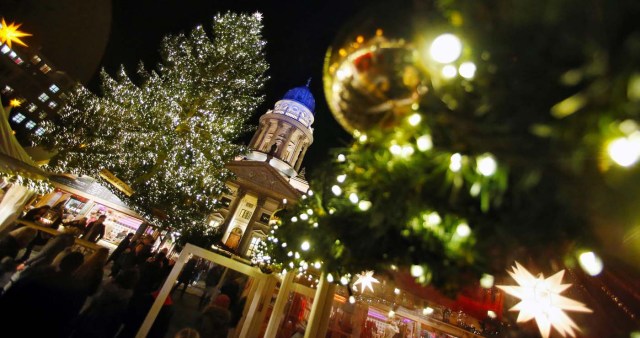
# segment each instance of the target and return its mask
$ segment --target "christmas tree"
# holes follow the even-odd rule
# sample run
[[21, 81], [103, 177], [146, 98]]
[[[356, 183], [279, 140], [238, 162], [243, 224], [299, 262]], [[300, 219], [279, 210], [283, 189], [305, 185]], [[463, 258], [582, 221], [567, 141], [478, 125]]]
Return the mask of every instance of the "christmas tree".
[[[352, 146], [336, 151], [333, 160], [311, 182], [313, 189], [299, 204], [279, 213], [281, 219], [256, 261], [302, 272], [313, 265], [337, 279], [365, 270], [385, 271], [404, 266], [418, 280], [455, 293], [461, 286], [477, 283], [482, 274], [503, 274], [514, 260], [526, 261], [545, 270], [552, 265], [576, 266], [580, 252], [604, 252], [602, 233], [631, 233], [638, 216], [632, 212], [640, 197], [637, 190], [628, 188], [637, 185], [640, 133], [638, 126], [640, 31], [634, 21], [640, 9], [634, 1], [596, 1], [588, 8], [578, 1], [411, 1], [400, 15], [388, 7], [364, 14], [360, 22], [373, 22], [370, 27], [355, 27], [328, 52], [325, 68], [325, 90], [330, 108], [343, 126], [354, 134]], [[394, 27], [405, 35], [393, 36]]]
[[228, 13], [214, 16], [211, 38], [202, 26], [197, 27], [188, 34], [170, 35], [164, 38], [160, 49], [161, 60], [155, 70], [147, 70], [141, 63], [136, 78], [132, 78], [122, 66], [114, 78], [103, 70], [101, 74], [102, 95], [95, 95], [83, 87], [77, 88], [57, 120], [49, 124], [42, 144], [57, 151], [49, 164], [50, 170], [106, 178], [114, 184], [105, 183], [112, 191], [138, 212], [158, 225], [178, 230], [187, 228], [203, 222], [216, 204], [216, 198], [226, 189], [225, 182], [232, 174], [223, 166], [246, 149], [235, 141], [248, 129], [246, 122], [264, 97], [260, 93], [266, 79], [265, 72], [268, 66], [264, 58], [265, 41], [261, 37], [261, 14], [248, 15]]

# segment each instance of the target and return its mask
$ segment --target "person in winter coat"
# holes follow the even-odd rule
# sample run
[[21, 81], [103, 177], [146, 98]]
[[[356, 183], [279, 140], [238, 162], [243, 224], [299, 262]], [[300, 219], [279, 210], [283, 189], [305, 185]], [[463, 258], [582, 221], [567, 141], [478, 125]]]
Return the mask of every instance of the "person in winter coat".
[[134, 234], [132, 233], [128, 233], [125, 238], [121, 240], [117, 247], [111, 254], [107, 259], [107, 263], [113, 261], [115, 265], [115, 263], [123, 252], [131, 245], [131, 238], [132, 238]]
[[24, 264], [25, 268], [30, 267], [34, 267], [40, 265], [49, 265], [57, 255], [59, 253], [66, 248], [72, 246], [75, 241], [74, 231], [65, 231], [65, 232], [55, 237], [51, 240], [33, 257], [27, 260]]
[[112, 338], [116, 333], [121, 325], [135, 286], [139, 277], [139, 273], [134, 269], [129, 270], [124, 270], [113, 279], [104, 284], [92, 299], [88, 307], [80, 316], [76, 326], [76, 330], [72, 336], [75, 338], [91, 337], [96, 338]]
[[173, 293], [181, 284], [185, 286], [183, 288], [180, 296], [184, 296], [186, 290], [193, 279], [195, 275], [196, 271], [197, 260], [195, 258], [191, 258], [183, 267], [182, 271], [178, 277], [178, 283], [173, 287], [171, 292]]
[[6, 257], [11, 257], [9, 258], [15, 259], [20, 249], [25, 248], [33, 239], [36, 235], [37, 231], [35, 229], [28, 227], [22, 227], [12, 231], [5, 237], [0, 241], [0, 260]]
[[96, 243], [102, 238], [104, 237], [106, 227], [104, 223], [107, 217], [106, 215], [101, 215], [98, 219], [88, 224], [84, 234], [83, 234], [82, 238], [88, 241]]
[[231, 312], [228, 310], [231, 302], [230, 298], [224, 294], [219, 294], [210, 305], [208, 305], [202, 313], [198, 321], [198, 330], [202, 338], [226, 338], [228, 334], [229, 326], [231, 319]]
[[29, 275], [17, 281], [0, 299], [0, 317], [3, 323], [19, 329], [21, 337], [67, 337], [70, 331], [72, 321], [77, 315], [83, 303], [80, 290], [71, 275], [83, 261], [83, 255], [77, 252], [71, 252], [60, 260], [60, 264], [56, 267], [50, 265], [35, 267]]
[[87, 297], [93, 295], [98, 289], [102, 281], [104, 265], [107, 259], [109, 252], [107, 248], [98, 248], [92, 255], [88, 257], [80, 267], [74, 272], [73, 277], [80, 283], [85, 291]]

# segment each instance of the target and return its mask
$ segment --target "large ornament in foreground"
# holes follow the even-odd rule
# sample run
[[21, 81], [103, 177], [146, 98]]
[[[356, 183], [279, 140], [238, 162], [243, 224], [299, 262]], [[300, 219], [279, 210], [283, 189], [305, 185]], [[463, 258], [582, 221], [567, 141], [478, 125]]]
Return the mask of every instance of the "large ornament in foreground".
[[543, 275], [534, 276], [516, 261], [513, 271], [508, 271], [512, 278], [517, 282], [519, 286], [506, 286], [502, 285], [496, 286], [521, 300], [510, 311], [520, 311], [516, 322], [525, 322], [533, 319], [537, 322], [541, 335], [545, 338], [549, 337], [551, 327], [555, 328], [563, 337], [567, 334], [574, 338], [575, 334], [574, 329], [580, 331], [575, 323], [564, 311], [571, 311], [591, 313], [592, 311], [582, 303], [560, 295], [564, 291], [572, 284], [562, 284], [563, 270], [545, 279]]
[[379, 22], [385, 20], [373, 20], [367, 12], [367, 20], [363, 21], [368, 23], [342, 33], [334, 44], [328, 49], [325, 61], [323, 78], [325, 95], [333, 115], [344, 129], [351, 133], [355, 130], [364, 131], [379, 125], [383, 127], [395, 125], [399, 118], [407, 115], [427, 90], [428, 77], [420, 61], [420, 55], [413, 43], [401, 37], [407, 33], [389, 33], [378, 27], [370, 25], [374, 22]]

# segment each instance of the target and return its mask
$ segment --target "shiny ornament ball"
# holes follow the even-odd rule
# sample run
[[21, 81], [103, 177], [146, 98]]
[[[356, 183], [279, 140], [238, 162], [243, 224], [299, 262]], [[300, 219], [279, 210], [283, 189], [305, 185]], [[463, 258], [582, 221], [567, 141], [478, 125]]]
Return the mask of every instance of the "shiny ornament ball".
[[355, 130], [366, 131], [374, 127], [391, 127], [413, 112], [412, 107], [427, 91], [429, 79], [416, 45], [403, 37], [412, 35], [405, 32], [398, 34], [390, 31], [388, 37], [383, 28], [376, 27], [374, 24], [385, 20], [375, 20], [375, 15], [367, 15], [368, 19], [364, 24], [345, 30], [328, 50], [325, 61], [323, 79], [325, 95], [333, 115], [343, 128], [352, 134]]

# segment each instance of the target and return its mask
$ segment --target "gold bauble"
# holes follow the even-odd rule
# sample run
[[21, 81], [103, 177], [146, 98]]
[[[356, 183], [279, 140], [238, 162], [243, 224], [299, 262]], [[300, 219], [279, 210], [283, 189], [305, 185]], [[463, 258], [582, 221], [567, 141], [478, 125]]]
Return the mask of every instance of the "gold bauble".
[[351, 133], [355, 130], [364, 131], [377, 126], [386, 127], [396, 125], [399, 119], [412, 111], [412, 106], [419, 101], [421, 96], [426, 93], [429, 77], [421, 63], [421, 59], [415, 45], [401, 36], [391, 33], [387, 37], [383, 28], [377, 27], [375, 17], [366, 14], [368, 18], [363, 24], [347, 29], [327, 51], [323, 73], [324, 90], [328, 105], [336, 119], [344, 129]]

